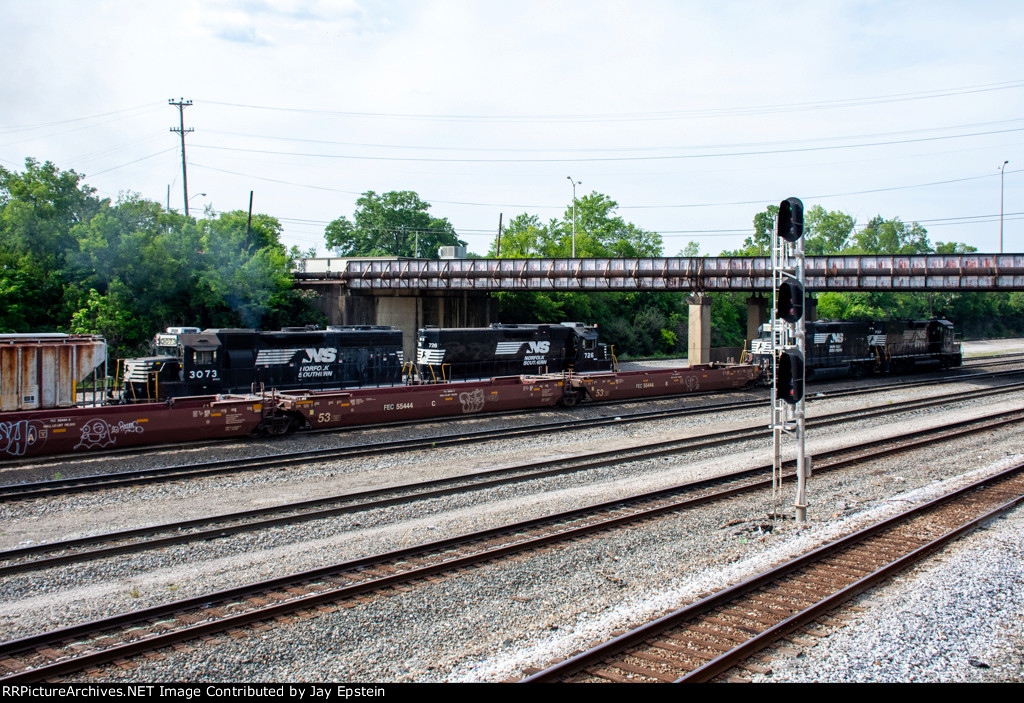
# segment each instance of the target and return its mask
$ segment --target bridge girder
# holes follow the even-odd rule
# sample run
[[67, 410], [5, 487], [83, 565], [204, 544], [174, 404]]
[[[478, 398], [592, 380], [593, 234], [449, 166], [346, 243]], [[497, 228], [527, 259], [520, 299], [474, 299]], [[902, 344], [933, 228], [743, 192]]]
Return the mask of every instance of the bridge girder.
[[[769, 257], [661, 257], [649, 258], [524, 259], [308, 259], [300, 261], [294, 277], [306, 285], [319, 283], [344, 286], [354, 291], [377, 293], [398, 290], [469, 291], [633, 291], [640, 290], [696, 292], [735, 291], [755, 292], [772, 290], [772, 277]], [[924, 291], [1024, 291], [1024, 254], [971, 254], [947, 255], [823, 256], [806, 258], [806, 291], [880, 291], [901, 292]]]

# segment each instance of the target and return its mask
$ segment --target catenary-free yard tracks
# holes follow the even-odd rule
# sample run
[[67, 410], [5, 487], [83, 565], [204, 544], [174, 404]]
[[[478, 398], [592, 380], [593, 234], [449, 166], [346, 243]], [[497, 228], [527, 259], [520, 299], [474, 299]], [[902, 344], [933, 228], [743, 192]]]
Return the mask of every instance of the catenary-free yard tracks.
[[1018, 465], [848, 536], [617, 637], [524, 679], [528, 682], [572, 681], [585, 682], [702, 682], [716, 678], [789, 633], [809, 623], [863, 591], [901, 571], [970, 530], [1015, 508], [1024, 500], [1024, 465]]
[[[326, 461], [448, 445], [464, 445], [508, 437], [566, 431], [575, 428], [658, 420], [668, 417], [681, 417], [726, 409], [756, 408], [765, 403], [762, 398], [750, 400], [738, 400], [625, 412], [610, 417], [566, 418], [553, 421], [528, 422], [514, 428], [500, 429], [463, 430], [441, 435], [428, 435], [420, 438], [379, 441], [369, 444], [275, 453], [235, 459], [223, 459], [132, 470], [122, 470], [63, 478], [49, 478], [42, 481], [6, 482], [0, 486], [0, 501], [14, 500], [107, 488], [112, 488], [156, 482], [248, 471], [257, 471], [299, 465], [315, 461]], [[813, 394], [816, 399], [880, 393], [890, 390], [932, 386], [950, 382], [950, 378], [944, 377], [850, 388], [842, 386], [832, 391], [823, 390]], [[956, 381], [1000, 381], [1024, 374], [1024, 369], [962, 373], [952, 377]], [[37, 464], [33, 473], [53, 474], [60, 471], [54, 464]], [[1018, 386], [1010, 382], [1005, 389], [1011, 390]]]
[[[476, 627], [472, 628], [474, 633], [471, 639], [467, 640], [459, 636], [456, 628], [461, 617], [459, 613], [465, 608], [472, 612], [474, 597], [469, 595], [473, 589], [466, 590], [479, 577], [475, 575], [463, 578], [454, 583], [450, 580], [445, 580], [445, 585], [438, 583], [433, 586], [433, 590], [450, 594], [451, 601], [442, 606], [438, 604], [439, 611], [431, 620], [434, 624], [427, 630], [413, 629], [414, 624], [421, 618], [417, 613], [417, 601], [428, 602], [431, 587], [422, 588], [418, 587], [415, 591], [392, 591], [392, 595], [382, 601], [376, 597], [371, 601], [366, 601], [351, 611], [347, 605], [342, 611], [331, 613], [323, 611], [320, 618], [308, 624], [298, 624], [303, 621], [296, 621], [295, 625], [289, 626], [283, 621], [278, 621], [272, 630], [249, 630], [252, 634], [235, 641], [235, 635], [225, 640], [218, 640], [219, 644], [200, 645], [193, 658], [196, 662], [188, 663], [189, 655], [185, 654], [189, 649], [194, 649], [194, 645], [180, 651], [176, 650], [171, 658], [175, 663], [172, 670], [183, 676], [209, 676], [216, 672], [220, 675], [248, 679], [256, 676], [263, 678], [263, 671], [272, 680], [299, 676], [317, 678], [329, 678], [342, 677], [338, 680], [354, 677], [363, 680], [441, 680], [437, 676], [448, 677], [442, 680], [487, 680], [487, 675], [481, 672], [471, 676], [464, 667], [450, 668], [456, 660], [449, 660], [436, 643], [431, 645], [430, 638], [422, 638], [436, 629], [438, 634], [452, 632], [443, 639], [450, 644], [453, 651], [457, 651], [460, 647], [465, 649], [466, 655], [470, 657], [465, 663], [471, 662], [474, 649], [482, 654], [483, 650], [478, 647], [494, 651], [496, 655], [511, 656], [511, 652], [508, 648], [508, 643], [502, 644], [501, 637], [512, 637], [511, 641], [517, 643], [513, 649], [518, 648], [520, 642], [527, 648], [534, 637], [529, 635], [524, 642], [521, 635], [501, 634], [505, 632], [512, 633], [514, 627], [520, 627], [524, 625], [523, 619], [527, 613], [531, 613], [531, 620], [552, 607], [550, 598], [543, 596], [543, 590], [549, 590], [553, 593], [564, 593], [571, 599], [564, 602], [565, 606], [583, 595], [573, 583], [585, 577], [590, 570], [581, 566], [587, 562], [580, 562], [581, 567], [568, 567], [572, 570], [577, 571], [579, 575], [570, 577], [569, 572], [562, 570], [544, 577], [537, 575], [544, 580], [537, 582], [546, 584], [544, 588], [534, 593], [539, 586], [524, 589], [517, 581], [505, 581], [513, 574], [529, 566], [533, 568], [543, 563], [551, 562], [551, 566], [563, 562], [574, 564], [577, 557], [569, 558], [580, 548], [583, 554], [595, 548], [602, 553], [607, 549], [613, 549], [613, 544], [622, 541], [622, 537], [613, 537], [606, 538], [592, 538], [579, 545], [560, 548], [549, 556], [531, 557], [520, 565], [513, 568], [503, 562], [485, 568], [480, 572], [474, 571], [470, 573], [491, 578], [499, 577], [499, 582], [505, 584], [500, 590], [515, 598], [506, 603], [502, 598], [487, 606], [488, 612], [493, 609], [494, 617], [499, 618], [503, 624], [488, 626], [482, 629]], [[816, 526], [812, 532], [818, 532], [836, 519], [836, 510], [840, 516], [853, 518], [858, 515], [862, 504], [866, 507], [871, 505], [872, 495], [884, 487], [887, 493], [896, 488], [896, 497], [902, 487], [913, 488], [918, 480], [917, 474], [924, 470], [925, 474], [941, 477], [942, 461], [945, 457], [959, 457], [961, 452], [969, 453], [971, 461], [985, 457], [985, 461], [991, 461], [990, 457], [997, 457], [1006, 451], [1012, 452], [1011, 445], [1002, 445], [1000, 437], [1013, 436], [1013, 431], [1007, 430], [992, 430], [990, 440], [984, 440], [985, 433], [973, 435], [978, 439], [966, 440], [950, 440], [940, 452], [921, 451], [913, 454], [919, 462], [924, 462], [920, 466], [905, 459], [894, 459], [877, 466], [868, 465], [855, 473], [844, 473], [843, 476], [849, 476], [838, 481], [829, 479], [827, 473], [815, 474], [815, 481], [821, 482], [814, 497], [812, 517]], [[173, 567], [172, 563], [166, 559], [155, 560], [149, 557], [143, 558], [121, 559], [123, 566], [117, 567], [116, 562], [100, 567], [91, 567], [81, 572], [81, 576], [75, 577], [72, 570], [65, 568], [55, 573], [51, 570], [42, 573], [46, 574], [45, 584], [49, 584], [53, 576], [53, 585], [45, 585], [36, 574], [32, 577], [37, 586], [37, 597], [30, 602], [38, 604], [32, 606], [40, 615], [52, 609], [53, 605], [45, 605], [49, 602], [59, 602], [59, 590], [68, 587], [59, 585], [70, 578], [81, 583], [91, 591], [102, 582], [97, 580], [101, 574], [110, 574], [111, 587], [106, 589], [111, 606], [117, 611], [130, 610], [133, 602], [140, 606], [148, 605], [159, 592], [153, 593], [153, 588], [162, 589], [167, 597], [174, 594], [169, 591], [175, 591], [180, 584], [180, 593], [192, 595], [197, 592], [191, 587], [185, 573], [173, 574], [183, 568], [186, 573], [193, 570], [191, 562], [200, 567], [202, 560], [208, 559], [210, 554], [224, 551], [205, 548], [188, 553], [195, 555], [186, 557], [186, 561], [182, 562], [180, 567]], [[757, 544], [759, 552], [763, 547], [775, 546], [769, 551], [773, 551], [788, 541], [793, 536], [784, 524], [776, 524], [776, 532], [758, 536], [758, 531], [750, 532], [750, 527], [756, 526], [758, 520], [748, 513], [749, 518], [753, 518], [753, 523], [743, 520], [743, 512], [750, 509], [742, 507], [749, 500], [736, 498], [738, 505], [730, 504], [730, 508], [709, 508], [715, 513], [735, 516], [726, 522], [722, 522], [723, 518], [718, 518], [719, 525], [718, 530], [725, 530], [717, 540], [720, 544], [714, 549], [718, 556], [710, 557], [713, 561], [703, 561], [698, 554], [687, 550], [685, 560], [676, 563], [684, 569], [680, 574], [700, 574], [706, 570], [709, 575], [718, 570], [715, 564], [729, 565], [738, 553], [748, 552], [753, 543]], [[159, 503], [152, 503], [154, 498], [159, 499], [166, 494], [168, 498], [180, 493], [175, 504], [180, 505], [184, 508], [205, 503], [208, 498], [216, 497], [216, 492], [209, 492], [221, 486], [221, 481], [201, 480], [197, 486], [198, 490], [187, 488], [188, 484], [177, 483], [168, 485], [166, 489], [158, 488], [147, 489], [139, 488], [138, 500], [141, 505], [152, 505], [150, 512], [155, 520], [161, 513], [152, 511], [158, 508]], [[283, 640], [279, 645], [271, 644], [278, 639], [295, 639], [296, 646], [307, 640], [307, 635], [312, 636], [324, 625], [329, 626], [343, 638], [328, 646], [325, 641], [316, 646], [316, 651], [323, 651], [321, 668], [304, 669], [315, 673], [301, 674], [293, 673], [305, 670], [300, 667], [301, 657], [296, 649], [292, 655], [284, 654], [288, 649]], [[615, 562], [607, 562], [607, 555], [600, 563], [601, 571], [608, 573], [606, 577], [597, 576], [597, 580], [616, 578], [608, 583], [619, 583], [621, 585], [612, 587], [612, 594], [616, 594], [616, 589], [624, 589], [617, 592], [629, 600], [638, 584], [634, 586], [636, 578], [627, 568], [629, 561], [624, 553], [620, 553]], [[126, 509], [130, 504], [134, 490], [130, 494], [105, 496], [101, 494], [94, 499], [70, 501], [66, 499], [55, 502], [51, 508], [46, 509], [46, 513], [58, 518], [68, 510], [74, 510], [76, 513], [65, 513], [71, 515], [80, 512], [82, 508], [75, 508], [76, 504], [88, 505], [93, 504], [97, 506], [111, 501], [124, 502]], [[167, 676], [157, 673], [160, 669], [155, 662], [151, 665], [139, 666], [138, 661], [133, 666], [139, 667], [137, 675], [127, 668], [105, 669], [103, 674], [95, 674], [87, 678], [94, 681], [97, 675], [102, 678], [111, 677], [116, 680], [131, 681], [145, 681], [147, 676], [154, 677]], [[887, 424], [894, 428], [897, 423], [909, 427], [927, 427], [931, 425], [925, 419], [938, 411], [922, 411], [911, 413], [907, 416], [897, 416], [890, 422], [875, 421], [874, 425], [880, 429]], [[385, 614], [390, 604], [403, 608], [409, 608], [402, 617], [402, 621], [409, 620], [409, 627], [400, 626], [396, 628], [394, 633], [381, 631], [381, 629], [370, 624], [363, 619], [369, 616], [382, 623], [389, 622], [399, 626], [399, 622], [391, 620]], [[497, 447], [488, 447], [484, 449], [468, 449], [463, 452], [456, 449], [421, 452], [416, 454], [425, 458], [435, 455], [439, 458], [450, 456], [456, 457], [463, 456], [489, 456]], [[407, 641], [414, 647], [411, 651], [425, 653], [408, 661], [404, 666], [397, 666], [402, 663], [401, 659], [394, 659], [395, 643]], [[596, 436], [613, 440], [630, 436], [642, 437], [646, 434], [657, 435], [645, 432], [638, 424], [635, 429], [624, 433], [620, 430], [592, 433]], [[824, 430], [814, 435], [823, 439], [830, 434], [841, 436], [845, 434], [863, 434], [852, 422], [844, 425], [837, 425], [835, 430]], [[261, 549], [250, 552], [258, 543], [251, 540], [247, 547], [244, 542], [234, 549], [242, 548], [250, 555], [246, 557], [256, 564], [270, 557], [270, 553], [263, 554]], [[652, 531], [652, 537], [665, 528], [654, 529], [656, 525], [663, 525], [664, 519], [651, 523], [645, 523], [642, 531], [634, 530], [627, 534], [634, 535], [625, 541], [630, 542]], [[244, 655], [239, 659], [237, 654], [231, 654], [232, 650], [245, 651], [252, 651], [252, 657], [264, 663], [259, 669], [252, 669], [245, 673], [246, 669], [240, 668], [250, 656]], [[168, 563], [168, 580], [154, 572], [152, 576], [145, 576], [143, 569], [150, 570], [149, 563], [160, 561]], [[379, 528], [373, 528], [375, 521], [361, 518], [355, 523], [350, 519], [341, 521], [352, 525], [343, 529], [351, 532], [353, 537], [358, 537], [357, 525], [361, 522], [367, 528], [372, 528], [378, 532]], [[571, 623], [571, 620], [563, 620], [564, 614], [557, 615], [552, 611], [547, 622], [552, 623], [559, 622], [559, 628], [549, 635], [555, 640], [559, 632], [565, 632], [565, 627], [560, 623], [565, 622]], [[240, 476], [223, 484], [226, 492], [235, 493], [237, 489], [229, 487], [236, 485], [242, 489], [251, 481]], [[33, 620], [27, 611], [9, 611], [5, 605], [4, 612], [22, 612], [15, 620], [9, 620], [9, 615], [2, 615], [4, 621], [12, 625], [20, 620], [26, 622]], [[708, 455], [709, 450], [690, 452], [680, 457], [681, 461], [689, 462], [696, 461], [701, 457]], [[103, 521], [98, 514], [95, 518], [92, 512], [82, 514], [88, 516], [88, 529], [96, 530], [102, 525]], [[964, 472], [971, 469], [965, 455], [962, 461], [952, 463], [946, 475], [953, 476], [962, 463]], [[288, 660], [275, 655], [275, 650], [267, 647], [278, 647], [282, 657], [291, 656], [295, 658], [294, 668], [282, 668], [282, 663]], [[430, 661], [438, 661], [437, 668], [429, 670], [417, 665], [415, 660], [426, 661], [425, 657], [430, 657]], [[552, 659], [553, 655], [538, 656], [534, 659], [527, 658], [525, 661], [539, 666]], [[407, 510], [393, 510], [391, 520], [398, 520], [415, 513]], [[215, 575], [211, 573], [209, 577], [202, 579], [212, 584], [229, 585], [230, 582], [221, 577], [211, 578]], [[137, 595], [132, 595], [130, 599], [120, 597], [128, 587], [134, 589], [132, 584], [136, 584], [141, 592]], [[274, 481], [273, 485], [281, 483], [291, 472], [273, 471]], [[547, 629], [542, 618], [538, 625], [537, 635], [542, 642], [550, 636], [543, 634]], [[505, 669], [505, 675], [499, 675], [498, 679], [515, 675], [524, 670], [521, 666]], [[698, 417], [687, 421], [687, 425], [706, 428], [708, 423]], [[45, 508], [47, 502], [40, 502], [38, 508], [24, 514], [28, 516], [34, 513], [41, 518], [45, 517], [39, 510]], [[74, 601], [69, 601], [69, 613], [76, 612], [87, 613], [78, 605], [73, 605]], [[685, 531], [693, 532], [698, 544], [703, 539], [699, 537], [703, 530], [689, 527]], [[657, 568], [652, 569], [645, 565], [641, 571], [635, 571], [637, 577], [642, 573], [659, 573]], [[430, 518], [430, 522], [438, 525], [438, 535], [443, 536], [448, 532], [440, 528], [444, 524], [436, 522], [438, 518]], [[947, 416], [952, 417], [956, 414], [947, 410], [934, 415], [944, 421]], [[396, 462], [381, 462], [373, 461], [368, 468], [376, 468], [378, 463], [382, 466], [390, 466]], [[496, 500], [502, 492], [498, 490], [493, 497], [484, 498], [488, 504]], [[751, 413], [746, 414], [757, 420], [755, 424], [761, 424], [760, 413]], [[983, 404], [993, 403], [1005, 405], [996, 399], [977, 404], [980, 411]], [[902, 394], [894, 393], [893, 398], [905, 398], [912, 393], [908, 391]], [[79, 595], [74, 595], [76, 591], [69, 591], [67, 596], [80, 599], [86, 589]], [[593, 613], [600, 613], [601, 609], [600, 605], [593, 611], [594, 605], [586, 606]], [[720, 525], [735, 524], [736, 518], [740, 519], [736, 527], [724, 528]], [[423, 506], [428, 512], [433, 512], [441, 504], [437, 506]], [[70, 623], [78, 619], [89, 619], [69, 617], [64, 619], [64, 623]], [[309, 475], [315, 477], [323, 469], [315, 468]], [[598, 473], [606, 476], [615, 473], [610, 469]], [[13, 513], [8, 512], [7, 515], [19, 515], [25, 512], [19, 509]], [[596, 584], [588, 584], [587, 593], [595, 589]], [[226, 540], [217, 540], [208, 544], [212, 547]], [[299, 472], [293, 479], [298, 480], [307, 472]], [[582, 437], [586, 437], [588, 433], [582, 429], [577, 431]], [[358, 550], [343, 550], [352, 554], [358, 557]], [[31, 632], [28, 630], [15, 628], [14, 631], [20, 633]], [[209, 659], [209, 666], [205, 669], [201, 661]], [[850, 406], [849, 402], [844, 403], [840, 402], [837, 407]], [[559, 613], [567, 608], [560, 604], [557, 609]], [[817, 458], [822, 456], [821, 450], [813, 452]], [[716, 518], [712, 518], [712, 530], [711, 534], [715, 534], [714, 522]], [[529, 657], [528, 649], [524, 649], [522, 657]], [[287, 559], [288, 562], [295, 561], [296, 565], [302, 564], [300, 560]], [[516, 493], [525, 490], [528, 494], [531, 489], [514, 489]], [[667, 521], [666, 526], [676, 522], [674, 518]], [[394, 540], [385, 540], [385, 544], [395, 544]], [[359, 651], [366, 651], [366, 656], [358, 656]], [[94, 611], [98, 614], [108, 609], [104, 608]], [[468, 526], [477, 524], [475, 519], [466, 525]], [[339, 646], [344, 642], [350, 641], [351, 645]], [[629, 471], [641, 470], [645, 472], [650, 469], [629, 469]], [[358, 666], [357, 661], [365, 662], [365, 666]], [[303, 550], [297, 542], [294, 549]], [[238, 647], [227, 646], [237, 641]], [[404, 646], [397, 651], [410, 651]], [[343, 654], [343, 650], [351, 650], [350, 654]], [[456, 465], [448, 459], [453, 470]], [[207, 571], [207, 566], [201, 566], [202, 571]], [[693, 521], [687, 517], [686, 525]], [[428, 537], [430, 533], [423, 533], [422, 537]], [[578, 645], [565, 650], [578, 649]], [[908, 661], [912, 661], [914, 657], [905, 657]], [[126, 571], [124, 570], [129, 564], [133, 566]], [[602, 589], [596, 589], [595, 593], [600, 594]], [[601, 547], [605, 542], [609, 542], [607, 547]], [[349, 629], [348, 622], [356, 629]], [[157, 586], [162, 580], [165, 586]], [[280, 636], [274, 633], [280, 629]], [[492, 630], [496, 636], [489, 636]], [[506, 577], [505, 572], [510, 572], [510, 576]], [[693, 541], [688, 536], [686, 542]], [[346, 474], [338, 473], [339, 478]], [[151, 584], [154, 578], [160, 579]], [[462, 674], [459, 673], [459, 668], [463, 668]], [[634, 548], [630, 547], [629, 552], [633, 552]], [[350, 462], [354, 466], [359, 462]], [[608, 554], [617, 554], [617, 550]], [[951, 464], [946, 459], [944, 464]], [[274, 530], [275, 535], [281, 530]], [[751, 544], [743, 545], [748, 540]], [[371, 553], [365, 549], [364, 554]], [[428, 503], [439, 503], [435, 500]], [[687, 602], [686, 598], [679, 602]], [[366, 666], [373, 662], [372, 667]], [[377, 433], [383, 436], [387, 433]], [[762, 461], [765, 456], [762, 451]], [[657, 462], [659, 468], [662, 462]], [[346, 542], [352, 538], [346, 537]], [[424, 586], [430, 586], [428, 581]], [[342, 631], [336, 630], [342, 626]], [[351, 638], [358, 633], [357, 638]], [[95, 582], [95, 586], [88, 585]], [[917, 468], [910, 469], [911, 465]], [[400, 595], [405, 592], [409, 595]], [[420, 508], [414, 512], [419, 513]], [[808, 655], [815, 653], [809, 651]], [[838, 404], [833, 403], [833, 408]], [[484, 495], [490, 496], [490, 492]], [[96, 527], [90, 527], [95, 523]], [[54, 535], [60, 534], [54, 531]], [[545, 598], [542, 602], [539, 598]], [[245, 497], [243, 492], [240, 496]], [[121, 576], [116, 575], [121, 572]]]
[[[390, 567], [385, 563], [368, 560], [349, 564], [349, 570], [354, 568], [359, 570], [360, 577], [357, 582], [346, 585], [356, 592], [364, 592], [368, 589], [377, 589], [399, 582], [401, 578], [392, 572], [396, 569], [407, 569], [411, 564], [420, 568], [420, 562], [430, 562], [420, 571], [404, 572], [404, 580], [414, 579], [451, 570], [457, 566], [457, 561], [465, 559], [476, 562], [493, 560], [495, 555], [479, 554], [479, 546], [474, 546], [471, 551], [476, 551], [475, 555], [455, 557], [437, 552], [437, 545], [434, 545], [434, 557], [429, 552], [425, 557], [423, 554], [406, 552], [391, 556], [392, 560]], [[290, 596], [279, 595], [275, 596], [245, 595], [240, 592], [232, 592], [228, 596], [231, 601], [230, 609], [247, 611], [236, 615], [237, 619], [230, 622], [227, 626], [236, 626], [250, 618], [263, 619], [271, 616], [266, 613], [259, 615], [251, 614], [252, 604], [257, 601], [276, 601], [284, 599], [288, 601], [291, 610], [310, 608], [327, 600], [342, 598], [345, 596], [336, 594], [328, 596], [309, 585], [313, 581], [322, 577], [332, 580], [334, 576], [327, 578], [324, 573], [305, 574], [304, 585], [296, 585], [294, 581], [278, 585], [292, 590], [286, 590]], [[163, 628], [162, 624], [178, 618], [181, 622], [191, 622], [195, 627], [186, 633], [169, 634], [170, 642], [177, 638], [192, 638], [205, 627], [223, 629], [225, 623], [205, 625], [199, 625], [195, 621], [198, 616], [185, 614], [182, 618], [172, 617], [168, 612], [147, 612], [145, 618], [158, 618], [158, 621], [140, 625], [142, 629], [132, 630], [137, 633]], [[517, 536], [515, 542], [516, 546], [509, 547], [509, 527], [497, 531], [495, 538], [504, 543], [501, 550], [512, 551], [532, 550], [538, 546], [524, 541]], [[644, 514], [635, 512], [631, 513], [624, 508], [622, 499], [601, 508], [616, 513], [627, 511], [627, 515], [617, 515], [612, 519], [619, 522], [633, 522], [644, 519]], [[57, 635], [57, 640], [42, 641], [41, 648], [54, 651], [54, 646], [59, 642], [71, 638], [80, 644], [79, 649], [86, 648], [82, 643], [83, 633], [77, 630], [66, 630]], [[646, 510], [661, 513], [680, 510], [679, 506], [671, 503], [667, 505], [663, 504]], [[123, 650], [109, 651], [102, 655], [96, 655], [99, 660], [125, 655], [133, 645]], [[542, 541], [549, 542], [554, 539], [565, 539], [565, 536], [557, 537], [550, 532], [550, 528], [544, 527], [545, 534], [541, 537]], [[370, 584], [362, 577], [368, 574], [380, 577]], [[7, 646], [1, 651], [12, 657], [16, 649]], [[574, 524], [569, 530], [569, 535], [580, 536], [572, 530], [585, 529]], [[579, 523], [579, 517], [569, 515], [566, 519], [571, 523]], [[604, 530], [610, 529], [608, 523], [591, 529]], [[708, 495], [695, 498], [691, 495], [687, 499], [708, 500]], [[514, 528], [517, 532], [527, 529], [526, 525], [519, 525]], [[442, 542], [440, 546], [446, 548], [455, 548], [454, 544], [446, 544]], [[60, 667], [48, 670], [54, 675], [59, 674]], [[491, 535], [476, 535], [477, 539], [488, 539]], [[212, 599], [208, 595], [200, 599], [207, 603]], [[21, 659], [11, 658], [7, 662], [24, 661]], [[214, 611], [223, 610], [229, 606], [220, 608], [213, 606]], [[592, 513], [600, 515], [601, 511], [592, 509]], [[207, 616], [200, 619], [210, 620], [208, 607]], [[727, 490], [719, 486], [716, 490], [720, 492]], [[30, 655], [27, 659], [44, 655]], [[865, 460], [862, 455], [855, 460]], [[818, 469], [823, 471], [826, 467], [822, 466]], [[600, 519], [610, 519], [604, 515]], [[109, 633], [105, 638], [112, 639]], [[153, 643], [159, 642], [153, 639]], [[73, 668], [81, 664], [75, 664]]]
[[[371, 510], [464, 492], [485, 490], [499, 486], [634, 462], [646, 461], [723, 444], [749, 441], [763, 435], [762, 429], [715, 431], [692, 438], [649, 443], [637, 447], [590, 453], [571, 458], [550, 460], [444, 479], [440, 479], [227, 514], [51, 543], [38, 544], [0, 552], [0, 576], [171, 545], [219, 538], [238, 532], [255, 530]], [[936, 406], [963, 397], [958, 395], [868, 409], [840, 412], [813, 419], [809, 427], [821, 427], [868, 417], [876, 417]], [[984, 431], [992, 427], [1020, 422], [1024, 417], [1023, 410], [993, 414], [982, 424], [972, 421], [918, 433], [924, 443], [933, 441], [936, 433]], [[766, 472], [766, 466], [729, 475], [729, 480], [744, 480]], [[998, 394], [999, 388], [972, 396], [984, 397]], [[886, 444], [890, 440], [881, 440], [875, 444]]]

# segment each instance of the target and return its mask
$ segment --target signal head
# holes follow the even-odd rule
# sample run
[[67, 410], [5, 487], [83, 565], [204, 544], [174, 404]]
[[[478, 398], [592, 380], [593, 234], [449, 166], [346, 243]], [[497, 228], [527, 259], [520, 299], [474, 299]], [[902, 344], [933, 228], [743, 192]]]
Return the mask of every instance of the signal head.
[[804, 235], [804, 225], [803, 218], [804, 210], [802, 201], [794, 197], [790, 197], [780, 203], [777, 228], [780, 237], [789, 242], [796, 242]]
[[803, 317], [805, 296], [803, 287], [797, 280], [787, 279], [782, 282], [778, 290], [776, 315], [787, 322], [796, 323]]
[[800, 350], [794, 347], [787, 347], [780, 355], [777, 366], [777, 392], [780, 398], [791, 405], [795, 405], [803, 398], [804, 388], [804, 358]]

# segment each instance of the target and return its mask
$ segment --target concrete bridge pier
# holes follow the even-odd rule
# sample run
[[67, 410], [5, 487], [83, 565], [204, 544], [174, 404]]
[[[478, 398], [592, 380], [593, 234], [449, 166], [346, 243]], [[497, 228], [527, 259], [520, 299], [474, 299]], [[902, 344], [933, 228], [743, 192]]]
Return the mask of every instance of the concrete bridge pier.
[[746, 300], [747, 306], [747, 319], [745, 343], [746, 350], [750, 351], [752, 340], [758, 337], [758, 330], [761, 325], [767, 323], [770, 317], [768, 308], [771, 303], [771, 299], [760, 295], [754, 295]]
[[[762, 325], [768, 323], [770, 318], [770, 312], [771, 298], [755, 294], [746, 300], [747, 306], [746, 349], [750, 349], [751, 341], [758, 336], [758, 328]], [[812, 322], [817, 320], [817, 298], [808, 292], [805, 296], [804, 305], [804, 322]]]
[[688, 323], [688, 364], [691, 366], [710, 363], [711, 357], [711, 299], [706, 295], [698, 294], [687, 298], [689, 306]]

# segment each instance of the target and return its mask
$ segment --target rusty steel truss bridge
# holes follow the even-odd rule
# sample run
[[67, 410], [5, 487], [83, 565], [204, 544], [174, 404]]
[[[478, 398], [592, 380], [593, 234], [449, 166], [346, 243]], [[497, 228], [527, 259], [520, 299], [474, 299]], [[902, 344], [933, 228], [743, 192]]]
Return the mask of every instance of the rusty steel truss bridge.
[[[304, 285], [321, 284], [340, 285], [354, 292], [383, 293], [390, 291], [624, 291], [683, 291], [696, 293], [723, 291], [769, 292], [772, 288], [771, 260], [767, 257], [657, 257], [653, 258], [499, 259], [400, 259], [322, 258], [301, 260], [293, 276]], [[901, 292], [924, 291], [1024, 291], [1024, 254], [990, 254], [973, 253], [946, 255], [885, 255], [807, 256], [805, 289], [809, 291], [882, 291]]]

